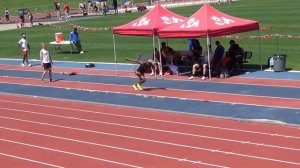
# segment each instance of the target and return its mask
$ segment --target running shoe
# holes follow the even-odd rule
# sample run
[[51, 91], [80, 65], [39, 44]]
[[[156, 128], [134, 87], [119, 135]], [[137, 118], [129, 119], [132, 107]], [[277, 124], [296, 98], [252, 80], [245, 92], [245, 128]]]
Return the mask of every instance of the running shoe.
[[135, 90], [138, 90], [138, 88], [136, 84], [134, 84], [132, 85]]
[[143, 89], [140, 84], [136, 84], [136, 85], [138, 89], [139, 90], [143, 90]]
[[193, 76], [191, 76], [187, 79], [192, 80], [196, 78]]

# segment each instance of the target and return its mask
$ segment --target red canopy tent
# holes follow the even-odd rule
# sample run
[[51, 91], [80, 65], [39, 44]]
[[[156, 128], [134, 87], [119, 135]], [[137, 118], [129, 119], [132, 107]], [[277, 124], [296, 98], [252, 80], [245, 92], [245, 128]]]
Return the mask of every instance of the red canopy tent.
[[248, 20], [239, 18], [225, 14], [215, 9], [208, 4], [204, 4], [198, 11], [188, 18], [181, 23], [158, 30], [158, 37], [161, 38], [207, 38], [207, 45], [209, 45], [209, 38], [212, 37], [220, 36], [238, 33], [256, 30], [259, 30], [259, 25], [258, 21]]
[[181, 16], [170, 11], [162, 7], [161, 5], [157, 4], [154, 8], [147, 13], [141, 17], [127, 24], [116, 27], [113, 28], [113, 34], [125, 35], [140, 36], [150, 36], [157, 35], [157, 31], [161, 29], [169, 26], [174, 24], [182, 22], [186, 17]]
[[124, 25], [122, 25], [117, 27], [113, 27], [113, 39], [114, 47], [115, 63], [117, 63], [115, 41], [114, 34], [124, 35], [139, 36], [144, 36], [153, 37], [153, 51], [155, 47], [154, 42], [155, 35], [156, 37], [157, 35], [157, 31], [168, 26], [182, 22], [186, 17], [181, 16], [170, 11], [158, 4], [156, 6], [147, 13], [141, 17]]

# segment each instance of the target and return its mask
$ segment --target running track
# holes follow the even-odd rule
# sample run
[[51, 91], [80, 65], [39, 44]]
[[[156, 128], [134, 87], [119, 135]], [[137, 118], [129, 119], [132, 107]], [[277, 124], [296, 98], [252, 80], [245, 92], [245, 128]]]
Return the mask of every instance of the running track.
[[[40, 67], [24, 68], [13, 65], [0, 65], [0, 83], [1, 87], [0, 102], [0, 167], [165, 167], [256, 167], [260, 168], [271, 167], [300, 167], [300, 131], [298, 126], [299, 98], [295, 92], [299, 90], [299, 80], [283, 80], [233, 77], [225, 80], [213, 79], [214, 83], [210, 87], [219, 87], [220, 90], [212, 92], [207, 82], [195, 81], [185, 81], [183, 77], [169, 77], [162, 80], [149, 80], [148, 91], [140, 92], [132, 90], [131, 83], [136, 81], [131, 72], [125, 71], [117, 72], [121, 77], [115, 77], [113, 71], [107, 70], [91, 70], [63, 67], [58, 67], [54, 69], [61, 72], [77, 71], [79, 75], [73, 76], [65, 76], [63, 80], [58, 80], [52, 83], [39, 83]], [[286, 119], [276, 116], [274, 120], [292, 124], [288, 125], [271, 124], [245, 121], [254, 117], [246, 113], [267, 113], [272, 110], [270, 114], [285, 113]], [[274, 93], [263, 92], [257, 93], [261, 86], [269, 88], [282, 90], [282, 97]], [[218, 85], [230, 85], [236, 87], [236, 92], [227, 91]], [[180, 107], [185, 105], [190, 105], [200, 109], [198, 111], [191, 107]], [[189, 115], [190, 111], [201, 115]], [[181, 83], [181, 87], [171, 83]], [[158, 85], [171, 86], [159, 88]], [[216, 115], [223, 118], [208, 117]], [[237, 115], [240, 110], [245, 114]], [[200, 90], [194, 87], [203, 86]], [[173, 104], [176, 108], [167, 107]], [[60, 79], [59, 73], [54, 75]], [[159, 103], [155, 106], [149, 103]], [[247, 86], [248, 92], [243, 91]], [[94, 78], [101, 78], [100, 82]], [[226, 115], [219, 115], [223, 111]], [[118, 83], [118, 78], [123, 84]]]

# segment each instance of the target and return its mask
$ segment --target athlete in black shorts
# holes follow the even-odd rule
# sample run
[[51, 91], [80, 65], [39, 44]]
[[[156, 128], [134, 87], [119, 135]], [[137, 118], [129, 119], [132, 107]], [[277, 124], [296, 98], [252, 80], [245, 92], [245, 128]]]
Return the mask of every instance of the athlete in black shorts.
[[152, 67], [154, 65], [154, 61], [150, 59], [147, 61], [141, 61], [129, 59], [126, 59], [126, 60], [135, 62], [141, 65], [133, 72], [139, 77], [139, 81], [135, 84], [133, 84], [134, 89], [137, 90], [143, 90], [142, 86], [141, 86], [146, 80], [144, 73], [145, 73], [147, 69]]

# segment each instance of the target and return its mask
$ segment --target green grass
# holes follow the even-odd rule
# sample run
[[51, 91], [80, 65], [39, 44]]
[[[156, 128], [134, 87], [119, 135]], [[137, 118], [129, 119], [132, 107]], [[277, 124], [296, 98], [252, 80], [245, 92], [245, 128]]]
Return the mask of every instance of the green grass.
[[[261, 27], [271, 27], [271, 29], [260, 31], [261, 35], [280, 34], [298, 36], [298, 38], [283, 38], [261, 39], [261, 52], [263, 59], [263, 64], [266, 64], [268, 57], [278, 52], [287, 55], [287, 67], [296, 70], [300, 70], [300, 46], [300, 24], [299, 19], [300, 13], [298, 8], [300, 4], [300, 0], [291, 0], [287, 1], [277, 0], [242, 0], [229, 5], [212, 5], [217, 9], [225, 13], [235, 16], [259, 21]], [[71, 29], [70, 23], [89, 28], [101, 28], [117, 26], [127, 23], [143, 15], [145, 13], [134, 13], [130, 14], [114, 15], [90, 19], [78, 20], [67, 23], [60, 24], [61, 29], [55, 28], [51, 26], [45, 26], [0, 32], [1, 39], [0, 44], [0, 57], [11, 58], [20, 58], [19, 50], [16, 44], [23, 32], [27, 33], [32, 49], [30, 54], [30, 58], [38, 58], [39, 46], [40, 42], [47, 42], [54, 41], [54, 32], [63, 32], [66, 39]], [[114, 62], [113, 49], [113, 43], [111, 30], [96, 32], [91, 32], [80, 30], [79, 31], [84, 50], [87, 51], [85, 55], [59, 53], [53, 50], [52, 46], [49, 46], [55, 60], [91, 61]], [[125, 36], [115, 35], [117, 51], [118, 62], [123, 62], [125, 57], [135, 58], [139, 54], [145, 54], [150, 55], [152, 48], [152, 38], [145, 37]], [[253, 52], [253, 56], [249, 63], [259, 65], [259, 39], [249, 39], [248, 36], [257, 35], [257, 31], [250, 32], [234, 35], [230, 38], [220, 37], [211, 39], [213, 41], [220, 40], [224, 47], [228, 49], [228, 43], [231, 38], [235, 39], [244, 49]], [[187, 39], [169, 39], [168, 42], [170, 46], [176, 50], [183, 50], [187, 49]], [[174, 12], [185, 16], [189, 16], [199, 9], [199, 6], [170, 9]], [[204, 45], [206, 40], [200, 38], [200, 42]], [[238, 35], [240, 39], [233, 38]]]

